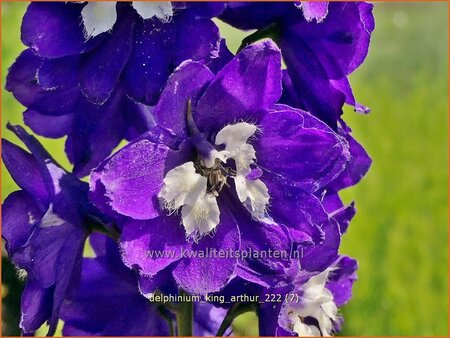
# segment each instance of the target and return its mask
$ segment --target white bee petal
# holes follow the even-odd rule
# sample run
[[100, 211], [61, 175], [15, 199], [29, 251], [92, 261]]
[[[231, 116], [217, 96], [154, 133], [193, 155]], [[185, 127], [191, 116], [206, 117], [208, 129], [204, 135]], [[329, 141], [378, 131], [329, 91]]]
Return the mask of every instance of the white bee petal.
[[249, 144], [244, 144], [235, 152], [233, 157], [232, 157], [235, 162], [237, 175], [245, 177], [251, 172], [251, 164], [253, 164], [256, 158], [256, 153], [254, 147]]
[[112, 29], [117, 19], [116, 6], [116, 2], [88, 2], [81, 12], [83, 22], [85, 29], [85, 35], [86, 39], [96, 36], [100, 34], [108, 31]]
[[[338, 310], [336, 304], [334, 303], [333, 296], [330, 290], [326, 288], [326, 283], [329, 273], [332, 270], [328, 269], [311, 278], [302, 286], [303, 292], [302, 298], [300, 303], [288, 308], [287, 312], [291, 320], [293, 327], [293, 331], [302, 336], [320, 335], [321, 332], [323, 336], [330, 336], [333, 332], [333, 323], [337, 318], [337, 314]], [[316, 319], [319, 325], [320, 331], [313, 325], [306, 325], [299, 318], [312, 317]]]
[[267, 187], [260, 179], [254, 180], [248, 180], [241, 176], [235, 176], [235, 185], [239, 200], [241, 201], [254, 218], [259, 220], [263, 219], [267, 217], [267, 206], [270, 198]]
[[132, 4], [134, 8], [138, 13], [144, 20], [153, 18], [154, 17], [158, 18], [161, 22], [166, 22], [170, 21], [170, 20], [173, 15], [173, 8], [171, 2], [154, 2], [134, 1]]
[[46, 212], [42, 218], [40, 225], [41, 228], [59, 226], [64, 224], [67, 222], [62, 219], [56, 214], [54, 213], [53, 208], [53, 204], [50, 204], [49, 207]]
[[257, 129], [255, 125], [244, 122], [226, 126], [216, 135], [215, 144], [220, 145], [225, 144], [225, 149], [230, 152], [234, 152], [238, 150], [247, 142], [248, 138], [254, 134]]
[[169, 171], [166, 175], [163, 181], [164, 185], [158, 196], [164, 204], [164, 207], [170, 211], [174, 211], [186, 204], [193, 206], [197, 199], [205, 193], [207, 186], [207, 178], [195, 172], [194, 163], [192, 162], [187, 162]]
[[182, 218], [187, 237], [193, 236], [194, 238], [199, 237], [212, 231], [219, 224], [220, 218], [220, 211], [215, 197], [211, 194], [204, 193], [201, 197], [197, 199], [194, 205], [184, 205], [182, 208]]

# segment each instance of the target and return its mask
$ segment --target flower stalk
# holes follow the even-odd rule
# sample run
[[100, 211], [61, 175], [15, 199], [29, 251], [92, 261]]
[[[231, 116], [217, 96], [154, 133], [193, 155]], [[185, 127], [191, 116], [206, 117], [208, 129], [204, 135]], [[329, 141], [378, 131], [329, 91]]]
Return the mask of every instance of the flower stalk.
[[[177, 330], [178, 336], [193, 336], [193, 301], [188, 301], [186, 302], [180, 302], [178, 305], [176, 314]], [[184, 290], [180, 289], [180, 295], [187, 294]]]

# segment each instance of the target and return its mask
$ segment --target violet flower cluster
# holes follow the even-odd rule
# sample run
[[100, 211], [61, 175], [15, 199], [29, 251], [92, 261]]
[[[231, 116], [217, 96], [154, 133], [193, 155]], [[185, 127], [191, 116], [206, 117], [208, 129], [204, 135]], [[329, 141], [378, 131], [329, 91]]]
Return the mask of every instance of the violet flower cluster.
[[[29, 5], [22, 22], [21, 41], [27, 46], [8, 71], [6, 87], [25, 108], [23, 121], [35, 134], [52, 139], [67, 136], [64, 150], [74, 169], [64, 170], [31, 134], [20, 126], [7, 125], [24, 146], [3, 139], [2, 158], [8, 170], [20, 189], [6, 197], [2, 212], [3, 236], [9, 257], [26, 277], [26, 286], [22, 296], [20, 329], [30, 336], [46, 322], [49, 326], [48, 335], [54, 335], [59, 321], [64, 321], [63, 335], [139, 336], [232, 334], [232, 320], [246, 311], [255, 311], [259, 318], [259, 333], [263, 336], [330, 336], [341, 329], [343, 321], [338, 309], [350, 300], [358, 262], [339, 253], [340, 241], [356, 211], [354, 204], [344, 205], [338, 191], [358, 183], [370, 167], [371, 159], [354, 137], [342, 117], [344, 103], [353, 106], [356, 112], [368, 113], [370, 109], [356, 102], [348, 77], [366, 58], [374, 25], [372, 5], [362, 2], [198, 2], [34, 2]], [[216, 24], [219, 20], [248, 33], [237, 53], [231, 53]], [[86, 257], [86, 245], [95, 253]]]

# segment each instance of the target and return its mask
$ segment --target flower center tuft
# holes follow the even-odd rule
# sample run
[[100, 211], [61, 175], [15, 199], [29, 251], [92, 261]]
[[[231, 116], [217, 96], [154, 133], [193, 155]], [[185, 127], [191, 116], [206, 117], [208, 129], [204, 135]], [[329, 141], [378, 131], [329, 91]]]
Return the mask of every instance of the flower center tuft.
[[[174, 212], [181, 207], [182, 223], [186, 231], [187, 236], [196, 239], [213, 230], [220, 222], [220, 211], [216, 199], [225, 186], [229, 187], [228, 178], [234, 179], [237, 197], [254, 218], [258, 220], [269, 219], [267, 215], [267, 205], [269, 201], [269, 196], [267, 187], [254, 172], [259, 170], [256, 166], [256, 153], [254, 147], [246, 142], [257, 130], [255, 125], [243, 122], [225, 126], [216, 135], [214, 145], [208, 141], [204, 134], [200, 132], [192, 116], [190, 99], [187, 104], [186, 118], [191, 140], [196, 148], [198, 154], [195, 161], [185, 163], [169, 171], [164, 178], [162, 188], [159, 194], [162, 206], [170, 212]], [[234, 167], [227, 165], [228, 159], [234, 163]], [[220, 146], [224, 150], [217, 150]]]
[[194, 163], [194, 167], [197, 173], [207, 178], [207, 187], [206, 192], [218, 197], [220, 192], [224, 186], [230, 187], [227, 181], [227, 177], [236, 177], [236, 170], [230, 167], [225, 167], [220, 159], [216, 158], [212, 167], [208, 168], [205, 164], [204, 160], [200, 156], [197, 161]]

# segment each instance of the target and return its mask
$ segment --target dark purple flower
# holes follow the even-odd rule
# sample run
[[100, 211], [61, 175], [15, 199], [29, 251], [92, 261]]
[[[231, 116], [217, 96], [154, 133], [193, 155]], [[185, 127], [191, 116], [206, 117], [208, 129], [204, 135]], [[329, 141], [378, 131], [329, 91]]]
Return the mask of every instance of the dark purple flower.
[[125, 136], [136, 135], [148, 130], [154, 124], [148, 107], [143, 105], [154, 105], [170, 74], [183, 61], [189, 59], [213, 65], [218, 64], [218, 54], [227, 52], [224, 46], [220, 47], [220, 36], [217, 28], [210, 18], [220, 14], [224, 7], [224, 3], [117, 3], [74, 3], [41, 2], [30, 4], [23, 19], [21, 40], [29, 48], [22, 53], [10, 69], [5, 87], [27, 108], [24, 114], [24, 121], [35, 132], [46, 137], [61, 137], [67, 134], [66, 153], [74, 166], [74, 173], [83, 177], [113, 150]]
[[[294, 105], [310, 112], [325, 122], [336, 130], [338, 117], [342, 114], [342, 106], [344, 102], [354, 105], [357, 111], [367, 112], [366, 108], [356, 103], [348, 81], [347, 76], [361, 64], [367, 55], [371, 32], [374, 28], [374, 22], [372, 14], [372, 5], [363, 2], [299, 3], [254, 3], [229, 3], [226, 9], [220, 18], [226, 22], [240, 29], [257, 29], [254, 38], [270, 37], [279, 45], [288, 69], [283, 77], [283, 82], [285, 94]], [[301, 7], [302, 12], [294, 6]]]
[[274, 303], [266, 303], [260, 306], [258, 313], [260, 317], [259, 323], [260, 335], [265, 336], [291, 336], [295, 335], [302, 336], [329, 336], [341, 329], [342, 319], [338, 313], [338, 308], [345, 304], [351, 297], [352, 286], [356, 278], [357, 261], [346, 256], [340, 256], [335, 262], [322, 272], [313, 274], [293, 269], [290, 273], [292, 280], [283, 286], [266, 291], [270, 294], [280, 295], [283, 302]]
[[[95, 258], [84, 258], [80, 285], [76, 290], [71, 298], [64, 303], [61, 313], [61, 317], [64, 322], [63, 334], [71, 336], [89, 335], [114, 336], [169, 336], [169, 325], [167, 320], [175, 320], [173, 314], [167, 311], [162, 304], [151, 302], [140, 293], [136, 274], [122, 264], [117, 244], [110, 239], [96, 234], [91, 236], [91, 243], [96, 254]], [[194, 335], [215, 335], [218, 328], [226, 312], [206, 303], [195, 304], [194, 323]]]
[[6, 243], [6, 249], [14, 264], [26, 271], [27, 283], [23, 294], [21, 307], [22, 313], [21, 328], [25, 334], [33, 334], [47, 319], [50, 325], [49, 334], [54, 334], [62, 302], [79, 278], [84, 241], [88, 233], [87, 224], [91, 218], [101, 217], [87, 199], [88, 184], [79, 180], [73, 175], [67, 172], [55, 162], [36, 139], [28, 134], [22, 127], [8, 125], [9, 129], [14, 132], [27, 147], [31, 153], [6, 140], [2, 140], [2, 158], [9, 172], [21, 190], [11, 193], [6, 199], [2, 207], [2, 235]]
[[[334, 180], [346, 167], [349, 157], [347, 142], [322, 122], [308, 113], [285, 106], [275, 105], [281, 94], [281, 54], [272, 42], [263, 42], [246, 47], [215, 76], [205, 65], [191, 61], [183, 63], [170, 78], [153, 113], [156, 126], [141, 137], [133, 141], [104, 162], [93, 171], [91, 178], [92, 200], [105, 212], [112, 216], [123, 215], [131, 218], [123, 224], [123, 232], [120, 240], [124, 261], [129, 267], [138, 267], [142, 275], [152, 279], [168, 271], [180, 286], [191, 293], [204, 294], [221, 290], [230, 278], [237, 276], [267, 287], [277, 282], [277, 278], [292, 264], [290, 258], [238, 259], [234, 257], [183, 257], [183, 251], [222, 250], [260, 251], [269, 249], [290, 252], [293, 245], [305, 246], [302, 264], [308, 270], [317, 271], [330, 265], [336, 258], [340, 235], [336, 222], [330, 219], [314, 193]], [[154, 257], [153, 252], [173, 252], [170, 256]], [[185, 107], [188, 101], [193, 102], [190, 109]], [[311, 244], [322, 245], [320, 250]]]

